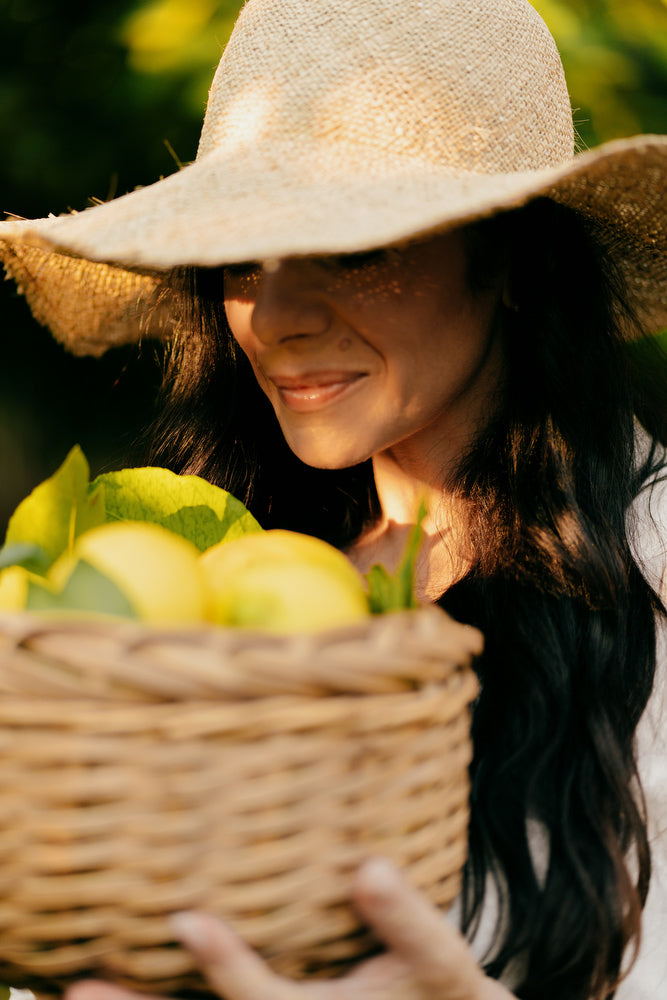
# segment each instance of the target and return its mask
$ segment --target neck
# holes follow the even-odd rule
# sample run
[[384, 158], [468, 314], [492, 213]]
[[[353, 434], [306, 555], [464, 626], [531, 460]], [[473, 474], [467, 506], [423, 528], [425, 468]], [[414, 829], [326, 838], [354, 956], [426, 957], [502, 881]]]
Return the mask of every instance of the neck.
[[442, 485], [443, 468], [429, 470], [425, 463], [416, 461], [414, 456], [396, 448], [373, 457], [374, 479], [382, 513], [377, 522], [358, 538], [347, 554], [364, 574], [376, 563], [382, 563], [391, 573], [396, 570], [404, 554], [410, 531], [417, 521], [421, 504], [425, 506], [426, 513], [421, 523], [423, 538], [416, 569], [415, 589], [418, 599], [433, 602], [464, 574], [470, 563], [461, 554], [461, 540], [465, 533], [465, 502], [452, 487]]
[[361, 535], [349, 549], [348, 555], [363, 573], [375, 563], [382, 563], [390, 572], [396, 569], [404, 553], [410, 530], [417, 521], [421, 502], [425, 504], [426, 514], [421, 523], [424, 537], [417, 561], [415, 587], [417, 598], [434, 601], [466, 573], [472, 563], [468, 545], [468, 503], [454, 485], [458, 465], [495, 410], [503, 377], [504, 361], [501, 339], [494, 335], [463, 393], [440, 414], [439, 418], [416, 433], [373, 456], [373, 472], [381, 513], [376, 523]]

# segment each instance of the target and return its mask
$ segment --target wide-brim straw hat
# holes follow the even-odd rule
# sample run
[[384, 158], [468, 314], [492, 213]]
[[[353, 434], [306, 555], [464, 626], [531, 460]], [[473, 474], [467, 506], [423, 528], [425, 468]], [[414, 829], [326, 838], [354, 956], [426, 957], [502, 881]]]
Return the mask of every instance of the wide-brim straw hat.
[[175, 320], [166, 291], [168, 272], [183, 265], [212, 266], [301, 255], [349, 253], [425, 236], [547, 196], [579, 211], [626, 276], [631, 301], [645, 330], [667, 325], [667, 136], [643, 136], [615, 141], [576, 155], [571, 109], [560, 56], [546, 25], [526, 0], [249, 0], [243, 8], [214, 78], [196, 160], [177, 173], [141, 189], [79, 213], [33, 221], [0, 222], [0, 259], [26, 296], [35, 315], [74, 353], [95, 353], [142, 336], [169, 335]]

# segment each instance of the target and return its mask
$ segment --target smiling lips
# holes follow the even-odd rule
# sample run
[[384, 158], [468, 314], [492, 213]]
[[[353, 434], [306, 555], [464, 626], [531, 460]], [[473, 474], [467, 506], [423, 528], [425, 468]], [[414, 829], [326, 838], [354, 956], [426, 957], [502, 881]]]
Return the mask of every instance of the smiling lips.
[[302, 374], [297, 376], [277, 375], [271, 376], [270, 380], [276, 387], [283, 403], [294, 412], [304, 413], [316, 411], [348, 391], [366, 377], [364, 372], [334, 371], [322, 371]]

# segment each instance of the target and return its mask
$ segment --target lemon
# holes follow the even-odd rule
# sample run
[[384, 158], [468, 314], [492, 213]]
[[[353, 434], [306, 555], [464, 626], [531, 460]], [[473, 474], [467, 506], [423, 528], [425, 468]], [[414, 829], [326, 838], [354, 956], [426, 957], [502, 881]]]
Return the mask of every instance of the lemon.
[[59, 588], [64, 585], [79, 561], [85, 562], [106, 576], [123, 592], [141, 620], [156, 623], [186, 623], [204, 620], [206, 604], [206, 585], [199, 561], [199, 551], [194, 544], [158, 525], [147, 522], [120, 521], [105, 524], [91, 529], [78, 537], [71, 554], [58, 559], [49, 573], [49, 580]]
[[14, 565], [0, 571], [0, 611], [18, 611], [26, 608], [28, 601], [29, 588], [38, 589], [47, 594], [51, 594], [51, 588], [48, 582], [44, 577], [29, 571], [24, 567], [19, 565]]
[[319, 539], [285, 530], [268, 530], [215, 545], [201, 555], [200, 560], [206, 576], [211, 594], [210, 614], [213, 621], [222, 624], [257, 628], [280, 632], [313, 631], [352, 623], [368, 617], [369, 608], [363, 579], [343, 553]]
[[18, 565], [9, 567], [0, 572], [0, 610], [13, 611], [24, 609], [26, 605], [30, 575], [24, 567]]

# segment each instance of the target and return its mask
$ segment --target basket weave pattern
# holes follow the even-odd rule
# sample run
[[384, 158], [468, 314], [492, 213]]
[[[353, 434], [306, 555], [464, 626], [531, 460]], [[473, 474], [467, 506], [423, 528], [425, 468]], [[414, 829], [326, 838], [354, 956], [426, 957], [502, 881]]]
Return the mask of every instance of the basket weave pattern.
[[187, 954], [173, 941], [168, 915], [194, 906], [226, 917], [279, 971], [291, 975], [333, 975], [375, 947], [348, 903], [354, 868], [371, 853], [389, 856], [439, 905], [445, 906], [457, 895], [467, 844], [469, 736], [468, 706], [478, 690], [470, 659], [479, 649], [480, 635], [430, 608], [371, 619], [368, 624], [314, 636], [270, 637], [215, 628], [159, 631], [129, 624], [37, 620], [26, 615], [0, 617], [0, 980], [49, 993], [84, 975], [100, 975], [150, 992], [207, 991]]

